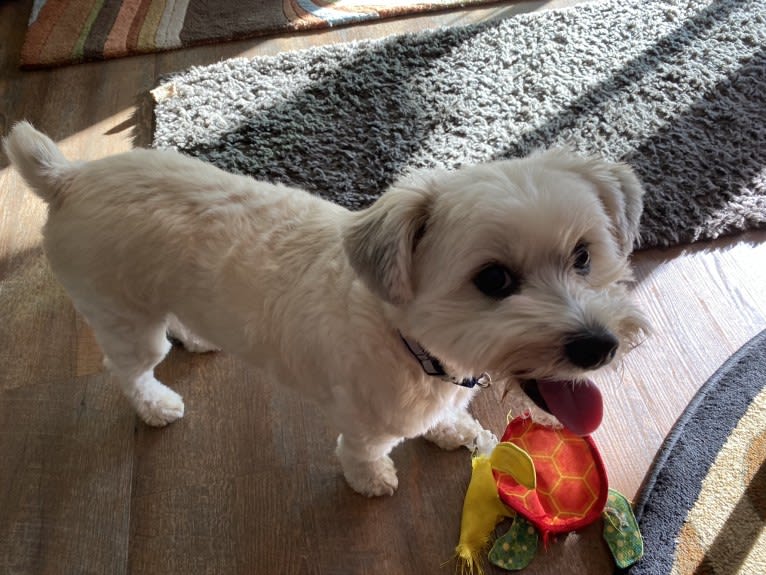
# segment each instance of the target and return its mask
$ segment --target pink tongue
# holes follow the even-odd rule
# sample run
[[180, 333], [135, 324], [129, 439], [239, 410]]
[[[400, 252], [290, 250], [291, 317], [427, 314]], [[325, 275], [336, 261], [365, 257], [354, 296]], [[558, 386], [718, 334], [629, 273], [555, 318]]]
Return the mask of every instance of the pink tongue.
[[595, 431], [601, 423], [603, 415], [603, 403], [602, 396], [595, 384], [590, 381], [538, 381], [538, 389], [551, 412], [563, 425], [574, 433], [581, 436], [588, 435]]

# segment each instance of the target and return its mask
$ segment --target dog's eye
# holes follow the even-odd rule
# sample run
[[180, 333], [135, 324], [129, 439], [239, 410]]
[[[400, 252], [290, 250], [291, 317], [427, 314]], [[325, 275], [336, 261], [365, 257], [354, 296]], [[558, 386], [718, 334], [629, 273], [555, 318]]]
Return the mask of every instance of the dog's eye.
[[587, 245], [583, 243], [579, 243], [576, 247], [573, 254], [573, 265], [577, 273], [581, 275], [587, 275], [590, 270], [590, 254]]
[[506, 267], [499, 264], [490, 264], [484, 268], [474, 277], [473, 282], [477, 289], [489, 297], [496, 299], [503, 299], [517, 292], [519, 288], [519, 279]]

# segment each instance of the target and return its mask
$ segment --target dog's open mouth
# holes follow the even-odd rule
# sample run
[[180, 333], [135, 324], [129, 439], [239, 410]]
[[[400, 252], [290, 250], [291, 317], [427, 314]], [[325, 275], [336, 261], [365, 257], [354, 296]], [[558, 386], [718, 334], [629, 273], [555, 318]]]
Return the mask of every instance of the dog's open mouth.
[[574, 433], [584, 436], [593, 433], [600, 425], [603, 415], [603, 401], [601, 393], [595, 384], [588, 379], [575, 381], [569, 380], [524, 380], [520, 382], [521, 388], [534, 402], [537, 406], [556, 417], [564, 426]]

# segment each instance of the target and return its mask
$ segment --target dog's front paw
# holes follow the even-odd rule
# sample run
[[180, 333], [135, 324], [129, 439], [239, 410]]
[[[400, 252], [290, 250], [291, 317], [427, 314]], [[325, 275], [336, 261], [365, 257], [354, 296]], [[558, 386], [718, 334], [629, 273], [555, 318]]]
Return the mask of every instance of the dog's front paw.
[[498, 443], [498, 439], [493, 432], [483, 429], [475, 438], [472, 451], [478, 455], [489, 456]]
[[370, 462], [356, 462], [347, 464], [343, 466], [344, 475], [350, 487], [359, 493], [368, 497], [373, 497], [387, 495], [393, 495], [398, 486], [398, 479], [395, 465], [390, 457], [385, 456]]
[[207, 342], [207, 341], [199, 339], [192, 339], [181, 342], [182, 346], [188, 351], [192, 353], [197, 353], [201, 354], [221, 351], [221, 349], [213, 344]]
[[220, 351], [219, 347], [198, 336], [186, 327], [174, 316], [169, 316], [168, 321], [167, 335], [171, 341], [179, 343], [188, 351], [194, 353], [204, 353]]
[[486, 432], [478, 421], [471, 416], [468, 412], [464, 411], [451, 412], [424, 434], [425, 438], [445, 450], [453, 450], [463, 446], [473, 451], [477, 444], [477, 438]]
[[143, 421], [149, 426], [162, 427], [184, 416], [184, 405], [181, 395], [155, 380], [151, 384], [144, 386], [140, 393], [133, 400], [134, 407]]

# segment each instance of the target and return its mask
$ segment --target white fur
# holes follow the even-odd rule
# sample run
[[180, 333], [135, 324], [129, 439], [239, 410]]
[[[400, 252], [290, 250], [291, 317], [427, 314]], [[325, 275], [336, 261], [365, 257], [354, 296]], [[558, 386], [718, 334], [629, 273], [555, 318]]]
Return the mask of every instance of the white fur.
[[[496, 379], [538, 376], [579, 376], [582, 372], [562, 358], [562, 338], [586, 324], [598, 323], [617, 335], [625, 348], [644, 324], [627, 298], [623, 282], [631, 277], [626, 260], [636, 236], [641, 207], [641, 187], [627, 167], [554, 150], [523, 160], [495, 162], [454, 172], [419, 174], [396, 184], [369, 209], [354, 213], [302, 191], [234, 175], [171, 151], [138, 150], [85, 164], [66, 161], [53, 142], [26, 123], [19, 123], [4, 143], [9, 157], [33, 189], [51, 205], [44, 233], [45, 249], [54, 272], [90, 324], [123, 391], [144, 421], [151, 425], [165, 425], [184, 415], [181, 397], [156, 380], [152, 372], [168, 351], [166, 329], [196, 352], [220, 348], [256, 364], [272, 366], [279, 380], [318, 403], [341, 432], [336, 451], [350, 486], [369, 496], [393, 493], [397, 486], [396, 470], [388, 454], [402, 439], [423, 435], [445, 448], [486, 444], [486, 433], [466, 410], [474, 392], [426, 375], [401, 342], [399, 332], [421, 342], [458, 378], [488, 371]], [[488, 299], [471, 282], [477, 271], [490, 260], [504, 263], [520, 273], [524, 286], [519, 294], [501, 301]], [[571, 250], [584, 238], [591, 247], [592, 273], [585, 278], [572, 273]]]

